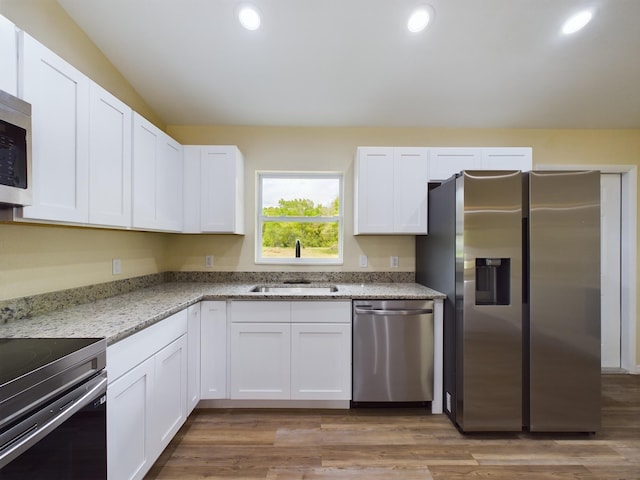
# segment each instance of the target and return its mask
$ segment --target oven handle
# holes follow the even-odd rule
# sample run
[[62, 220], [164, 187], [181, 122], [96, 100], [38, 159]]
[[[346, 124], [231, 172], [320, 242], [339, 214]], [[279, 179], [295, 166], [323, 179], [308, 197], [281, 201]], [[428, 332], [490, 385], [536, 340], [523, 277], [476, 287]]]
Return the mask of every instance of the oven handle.
[[432, 314], [434, 309], [376, 309], [356, 307], [354, 312], [357, 314], [380, 315], [387, 315], [402, 316], [415, 315]]
[[0, 469], [31, 447], [59, 426], [102, 394], [106, 394], [107, 379], [106, 371], [69, 393], [55, 402], [46, 406], [22, 422], [25, 426], [9, 440], [0, 445]]

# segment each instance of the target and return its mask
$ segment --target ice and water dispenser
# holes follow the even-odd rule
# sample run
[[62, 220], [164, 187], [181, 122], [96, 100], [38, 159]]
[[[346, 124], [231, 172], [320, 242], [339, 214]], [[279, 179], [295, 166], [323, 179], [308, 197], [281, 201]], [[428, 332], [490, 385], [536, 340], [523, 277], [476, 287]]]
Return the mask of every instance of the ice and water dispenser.
[[475, 300], [476, 305], [510, 305], [510, 258], [476, 258], [475, 270], [476, 274], [475, 284], [476, 288], [475, 293]]

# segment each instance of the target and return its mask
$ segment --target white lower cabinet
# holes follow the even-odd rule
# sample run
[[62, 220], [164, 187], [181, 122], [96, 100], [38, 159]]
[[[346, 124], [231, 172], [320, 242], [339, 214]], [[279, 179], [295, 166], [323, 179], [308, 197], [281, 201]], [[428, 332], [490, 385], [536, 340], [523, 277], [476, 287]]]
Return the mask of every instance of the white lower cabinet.
[[351, 301], [232, 301], [231, 306], [230, 376], [231, 378], [231, 399], [296, 400], [349, 400], [351, 396]]
[[290, 351], [291, 333], [289, 323], [231, 323], [231, 399], [290, 399]]
[[351, 323], [334, 324], [296, 323], [291, 325], [291, 400], [347, 400], [351, 398]]
[[152, 411], [153, 415], [152, 430], [152, 451], [155, 459], [159, 456], [186, 420], [187, 416], [187, 336], [183, 335], [155, 355], [155, 375]]
[[107, 392], [107, 434], [108, 478], [112, 480], [119, 479], [133, 479], [142, 478], [152, 465], [155, 460], [151, 451], [150, 442], [150, 436], [146, 433], [152, 423], [151, 406], [154, 378], [154, 358], [149, 358], [115, 381], [109, 384]]
[[187, 308], [188, 321], [187, 330], [188, 353], [187, 364], [187, 414], [191, 413], [201, 398], [201, 303], [197, 303]]
[[228, 398], [227, 381], [227, 368], [228, 364], [227, 357], [228, 350], [227, 345], [227, 326], [226, 301], [202, 301], [200, 305], [201, 320], [200, 341], [201, 352], [200, 363], [200, 394], [202, 399], [223, 399]]
[[107, 369], [109, 381], [107, 392], [107, 439], [108, 479], [113, 480], [142, 479], [175, 434], [187, 418], [187, 311], [184, 310], [107, 348]]

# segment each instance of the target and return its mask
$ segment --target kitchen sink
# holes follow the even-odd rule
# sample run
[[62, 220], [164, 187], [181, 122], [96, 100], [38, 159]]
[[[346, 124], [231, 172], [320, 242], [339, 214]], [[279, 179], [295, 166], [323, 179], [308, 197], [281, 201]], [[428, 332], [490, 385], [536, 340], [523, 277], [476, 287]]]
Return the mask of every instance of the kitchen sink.
[[296, 286], [292, 285], [279, 286], [277, 285], [265, 285], [261, 286], [256, 286], [251, 288], [250, 292], [271, 293], [279, 293], [283, 294], [294, 293], [307, 293], [312, 294], [333, 293], [338, 291], [338, 288], [334, 285], [327, 286], [311, 285]]

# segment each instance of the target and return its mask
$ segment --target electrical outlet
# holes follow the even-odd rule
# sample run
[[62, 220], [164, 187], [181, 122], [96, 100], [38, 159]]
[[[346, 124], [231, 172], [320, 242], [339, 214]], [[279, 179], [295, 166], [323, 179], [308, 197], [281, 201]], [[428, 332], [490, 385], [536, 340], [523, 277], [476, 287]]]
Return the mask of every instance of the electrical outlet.
[[214, 265], [214, 256], [212, 255], [209, 255], [205, 256], [205, 266], [208, 267], [213, 267]]
[[399, 257], [397, 256], [391, 256], [390, 259], [390, 264], [391, 268], [398, 268], [399, 266]]
[[115, 258], [113, 259], [112, 260], [112, 275], [117, 275], [121, 274], [121, 261], [119, 258]]
[[368, 260], [367, 256], [363, 254], [364, 255], [360, 255], [359, 259], [359, 263], [360, 267], [367, 267], [368, 265]]

